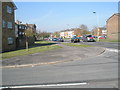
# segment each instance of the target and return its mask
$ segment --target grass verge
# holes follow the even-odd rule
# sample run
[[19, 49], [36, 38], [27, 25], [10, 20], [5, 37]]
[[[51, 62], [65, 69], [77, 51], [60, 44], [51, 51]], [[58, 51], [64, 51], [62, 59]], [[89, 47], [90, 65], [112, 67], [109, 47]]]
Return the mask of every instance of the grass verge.
[[[28, 52], [26, 49], [23, 49], [9, 52], [2, 53], [2, 59], [11, 58], [13, 57], [25, 55], [32, 54], [45, 51], [56, 49], [61, 48], [60, 46], [53, 44], [51, 45], [44, 46], [40, 46], [29, 48]], [[38, 41], [40, 42], [36, 42], [34, 43], [41, 44], [47, 44], [50, 42], [44, 41]]]
[[47, 41], [36, 41], [35, 44], [49, 44], [51, 42]]
[[90, 45], [81, 44], [69, 43], [61, 43], [64, 45], [77, 47], [94, 47]]
[[97, 42], [120, 42], [120, 40], [116, 40], [106, 39], [99, 39], [99, 41], [96, 39]]

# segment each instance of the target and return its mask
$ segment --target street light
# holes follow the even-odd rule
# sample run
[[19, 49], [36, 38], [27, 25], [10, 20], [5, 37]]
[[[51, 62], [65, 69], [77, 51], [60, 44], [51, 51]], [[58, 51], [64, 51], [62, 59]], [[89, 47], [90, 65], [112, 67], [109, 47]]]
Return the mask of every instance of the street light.
[[99, 32], [100, 32], [98, 24], [98, 16], [94, 10], [93, 14], [96, 14], [97, 24], [97, 38], [98, 42], [99, 40], [98, 36], [99, 38]]

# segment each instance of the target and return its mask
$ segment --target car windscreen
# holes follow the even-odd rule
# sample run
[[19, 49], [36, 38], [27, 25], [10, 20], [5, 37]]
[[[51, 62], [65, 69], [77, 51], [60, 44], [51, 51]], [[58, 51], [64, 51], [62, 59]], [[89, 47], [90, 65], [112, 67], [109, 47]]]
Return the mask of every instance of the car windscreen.
[[87, 37], [92, 37], [92, 35], [88, 35]]

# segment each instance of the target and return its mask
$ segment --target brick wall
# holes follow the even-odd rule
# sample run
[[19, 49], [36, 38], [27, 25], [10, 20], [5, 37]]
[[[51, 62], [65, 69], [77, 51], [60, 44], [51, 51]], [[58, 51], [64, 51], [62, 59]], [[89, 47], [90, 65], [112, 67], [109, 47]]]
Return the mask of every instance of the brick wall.
[[[16, 48], [20, 48], [18, 49], [23, 48], [25, 48], [26, 44], [26, 38], [25, 31], [28, 30], [32, 31], [33, 32], [32, 28], [33, 29], [37, 29], [35, 28], [31, 27], [33, 28], [29, 27], [27, 30], [28, 25], [24, 24], [15, 24], [18, 25], [18, 28], [15, 29], [18, 29], [18, 37], [16, 37]], [[30, 36], [32, 37], [28, 37], [28, 41], [30, 47], [31, 46], [34, 44], [35, 40], [34, 36]], [[31, 25], [33, 24], [28, 24]]]
[[[12, 3], [13, 2], [2, 2], [2, 20], [6, 21], [5, 22], [5, 28], [2, 28], [2, 47], [3, 51], [2, 49], [3, 53], [5, 51], [15, 50], [16, 46], [15, 39], [16, 41], [15, 36], [15, 29], [14, 16], [14, 7]], [[13, 44], [8, 44], [8, 37], [12, 37], [13, 39]], [[11, 7], [12, 9], [12, 13], [11, 14], [7, 12], [7, 6]], [[9, 29], [7, 26], [8, 21], [9, 22], [12, 22], [12, 29]]]
[[120, 23], [117, 22], [120, 20], [120, 16], [116, 15], [114, 15], [110, 17], [107, 22], [107, 38], [115, 40], [118, 40], [118, 34], [120, 34], [120, 29], [119, 31], [120, 27]]
[[[17, 43], [16, 47], [17, 46], [16, 48], [20, 49], [21, 48], [25, 48], [26, 46], [26, 37], [22, 37], [21, 39], [20, 37], [16, 39], [16, 45]], [[33, 46], [35, 41], [35, 38], [33, 37], [28, 37], [28, 42], [29, 46]]]

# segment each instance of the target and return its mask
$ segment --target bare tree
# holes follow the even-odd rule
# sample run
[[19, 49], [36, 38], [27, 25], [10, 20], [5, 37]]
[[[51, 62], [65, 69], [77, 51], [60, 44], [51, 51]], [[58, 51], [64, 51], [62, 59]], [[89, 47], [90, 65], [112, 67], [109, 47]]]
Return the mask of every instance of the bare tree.
[[86, 25], [82, 24], [80, 25], [80, 29], [88, 31], [88, 27]]
[[54, 31], [53, 36], [58, 37], [60, 37], [60, 32], [55, 32]]
[[86, 34], [90, 34], [90, 31], [88, 31], [88, 27], [86, 25], [82, 24], [81, 26], [80, 24], [81, 33], [82, 35]]
[[96, 36], [97, 36], [97, 31], [98, 27], [96, 26], [94, 26], [92, 30], [92, 34]]
[[81, 29], [79, 28], [75, 28], [74, 30], [74, 34], [77, 36], [81, 36]]
[[45, 31], [39, 31], [38, 33], [37, 31], [37, 36], [36, 37], [40, 39], [44, 40], [44, 38], [46, 38], [50, 37], [50, 33]]

